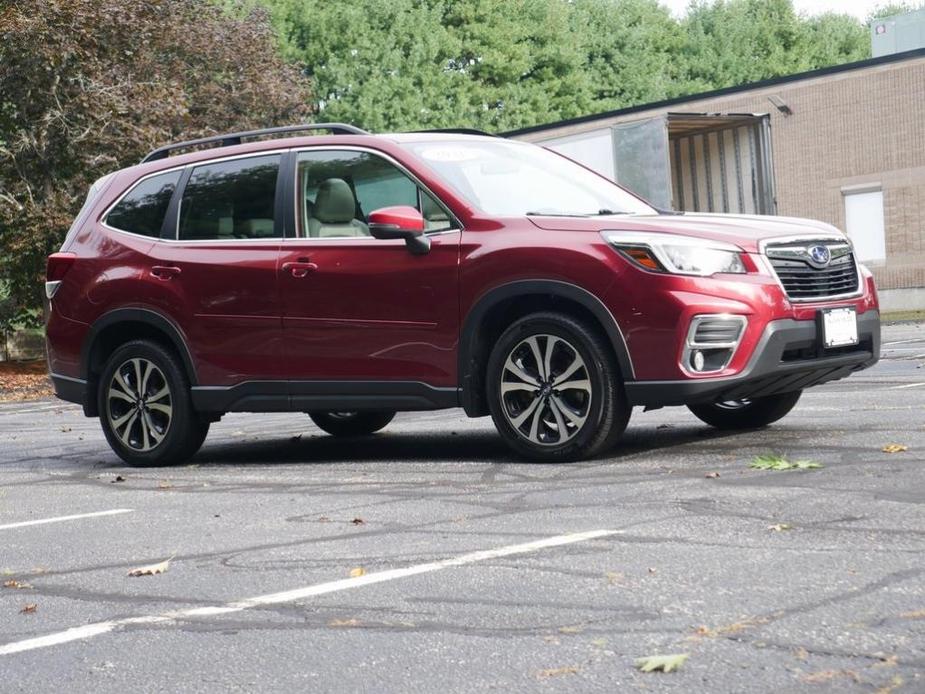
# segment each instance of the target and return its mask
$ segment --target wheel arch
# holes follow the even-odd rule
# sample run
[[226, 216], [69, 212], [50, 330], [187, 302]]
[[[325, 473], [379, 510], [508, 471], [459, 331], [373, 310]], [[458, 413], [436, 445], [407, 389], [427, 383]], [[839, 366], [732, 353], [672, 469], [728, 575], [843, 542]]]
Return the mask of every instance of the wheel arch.
[[81, 378], [87, 382], [84, 410], [88, 416], [97, 416], [96, 392], [98, 379], [106, 360], [115, 348], [132, 339], [145, 338], [158, 342], [176, 353], [180, 359], [191, 385], [198, 385], [193, 361], [181, 331], [169, 318], [154, 310], [139, 308], [122, 308], [105, 313], [92, 324], [81, 349], [80, 370]]
[[622, 331], [612, 313], [595, 295], [572, 283], [555, 280], [521, 280], [499, 286], [487, 292], [476, 301], [464, 320], [460, 334], [458, 365], [460, 392], [460, 403], [469, 416], [481, 416], [488, 413], [483, 377], [493, 341], [510, 321], [533, 312], [545, 310], [558, 310], [587, 320], [606, 337], [611, 346], [624, 381], [635, 379], [632, 363]]

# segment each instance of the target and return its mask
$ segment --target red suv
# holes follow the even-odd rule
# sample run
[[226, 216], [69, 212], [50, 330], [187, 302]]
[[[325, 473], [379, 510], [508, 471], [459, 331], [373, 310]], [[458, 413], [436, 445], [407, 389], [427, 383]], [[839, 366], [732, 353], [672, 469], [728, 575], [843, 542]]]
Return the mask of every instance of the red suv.
[[538, 146], [460, 131], [373, 135], [347, 125], [323, 124], [234, 134], [162, 147], [140, 164], [108, 175], [93, 186], [60, 251], [48, 258], [46, 293], [51, 302], [47, 330], [49, 366], [56, 393], [97, 417], [114, 452], [133, 466], [178, 463], [198, 451], [211, 424], [229, 411], [307, 412], [319, 427], [334, 435], [368, 435], [386, 426], [396, 412], [461, 407], [472, 417], [491, 415], [501, 436], [521, 455], [544, 461], [576, 460], [606, 451], [624, 431], [633, 406], [686, 405], [700, 420], [722, 428], [759, 428], [789, 413], [805, 388], [849, 375], [878, 361], [880, 336], [878, 304], [873, 277], [855, 258], [846, 236], [824, 223], [792, 218], [671, 213], [662, 211], [575, 162]]

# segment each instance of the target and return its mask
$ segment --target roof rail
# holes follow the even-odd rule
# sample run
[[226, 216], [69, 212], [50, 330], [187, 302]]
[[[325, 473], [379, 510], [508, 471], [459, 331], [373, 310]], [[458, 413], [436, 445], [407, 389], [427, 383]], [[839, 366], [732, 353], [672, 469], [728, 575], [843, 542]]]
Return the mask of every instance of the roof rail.
[[497, 137], [496, 135], [482, 130], [470, 128], [439, 128], [435, 129], [427, 129], [414, 131], [420, 133], [436, 133], [459, 134], [478, 135], [492, 137]]
[[269, 135], [284, 134], [317, 130], [328, 130], [333, 134], [346, 134], [369, 135], [369, 132], [348, 124], [338, 123], [316, 123], [277, 127], [219, 135], [166, 145], [152, 151], [142, 159], [141, 164], [165, 158], [173, 151], [176, 150], [217, 143], [219, 147], [231, 146], [241, 144], [244, 139]]

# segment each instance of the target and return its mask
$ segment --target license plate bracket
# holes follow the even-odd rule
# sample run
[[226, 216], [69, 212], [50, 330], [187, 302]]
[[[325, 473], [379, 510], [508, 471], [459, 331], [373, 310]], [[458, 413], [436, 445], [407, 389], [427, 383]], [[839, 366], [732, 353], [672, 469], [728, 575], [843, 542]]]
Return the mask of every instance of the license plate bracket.
[[840, 308], [824, 309], [820, 310], [819, 323], [821, 330], [822, 349], [830, 349], [839, 347], [855, 345], [859, 343], [856, 307], [838, 307]]

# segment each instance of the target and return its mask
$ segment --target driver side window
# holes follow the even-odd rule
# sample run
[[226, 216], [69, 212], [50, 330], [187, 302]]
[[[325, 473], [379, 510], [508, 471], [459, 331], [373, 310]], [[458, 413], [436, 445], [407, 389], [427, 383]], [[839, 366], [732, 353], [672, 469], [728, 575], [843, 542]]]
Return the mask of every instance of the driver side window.
[[300, 153], [298, 159], [297, 192], [300, 234], [304, 238], [342, 238], [369, 237], [368, 216], [373, 210], [398, 205], [406, 205], [418, 209], [424, 218], [426, 232], [448, 230], [453, 226], [446, 210], [402, 171], [383, 158], [367, 152], [343, 150], [321, 150]]

